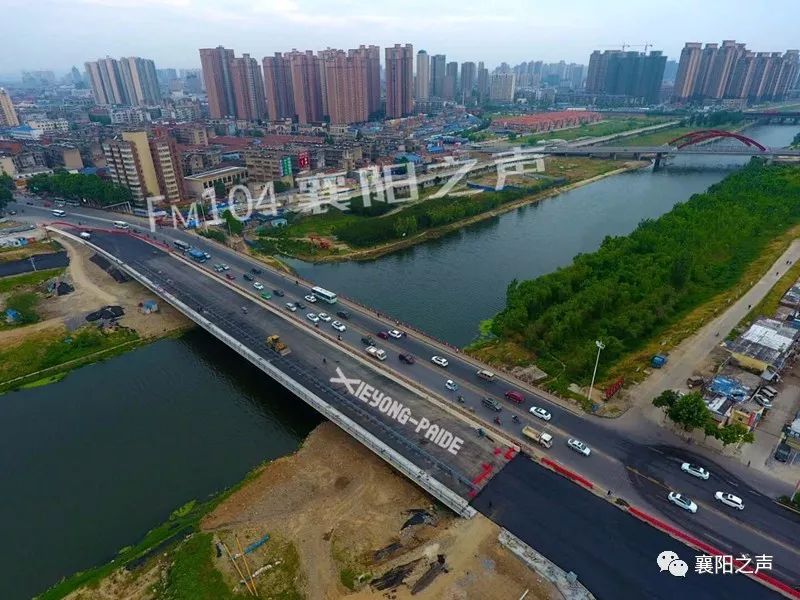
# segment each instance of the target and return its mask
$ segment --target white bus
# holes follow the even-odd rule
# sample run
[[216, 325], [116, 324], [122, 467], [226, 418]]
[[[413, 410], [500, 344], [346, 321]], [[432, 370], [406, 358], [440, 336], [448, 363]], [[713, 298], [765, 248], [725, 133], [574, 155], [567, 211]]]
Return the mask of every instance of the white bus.
[[184, 242], [180, 240], [174, 240], [173, 243], [175, 247], [183, 252], [187, 252], [191, 247], [189, 244]]
[[129, 229], [129, 224], [123, 221], [113, 221], [113, 224], [115, 228], [122, 229]]
[[313, 287], [311, 291], [317, 298], [331, 304], [337, 303], [337, 295], [334, 293], [324, 289], [320, 287]]
[[59, 209], [55, 209], [51, 211], [52, 215], [56, 217], [63, 217], [66, 215], [65, 211]]

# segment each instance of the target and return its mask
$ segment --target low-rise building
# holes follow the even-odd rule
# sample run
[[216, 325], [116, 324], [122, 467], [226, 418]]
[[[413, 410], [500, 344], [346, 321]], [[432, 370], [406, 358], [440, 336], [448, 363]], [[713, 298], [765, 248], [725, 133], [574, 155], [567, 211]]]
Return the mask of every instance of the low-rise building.
[[723, 346], [731, 355], [738, 364], [744, 368], [759, 373], [766, 371], [779, 372], [783, 369], [789, 356], [794, 352], [794, 345], [800, 334], [798, 330], [774, 319], [759, 319], [744, 333], [734, 340], [725, 342]]
[[184, 178], [185, 187], [187, 195], [196, 198], [202, 197], [203, 193], [207, 191], [215, 188], [215, 184], [221, 183], [225, 188], [226, 195], [233, 186], [240, 184], [246, 184], [248, 175], [246, 167], [240, 166], [224, 166], [219, 168], [191, 175]]

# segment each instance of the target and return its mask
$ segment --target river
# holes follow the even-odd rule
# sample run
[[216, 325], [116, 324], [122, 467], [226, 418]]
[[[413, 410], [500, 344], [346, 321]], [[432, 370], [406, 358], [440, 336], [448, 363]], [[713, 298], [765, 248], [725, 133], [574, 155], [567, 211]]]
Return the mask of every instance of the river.
[[[207, 334], [196, 330], [178, 339], [167, 339], [74, 372], [57, 384], [0, 395], [0, 534], [5, 550], [0, 566], [0, 599], [11, 600], [29, 598], [64, 576], [111, 559], [119, 548], [137, 542], [149, 529], [164, 521], [172, 510], [193, 498], [202, 499], [239, 481], [245, 473], [263, 461], [292, 453], [320, 419], [317, 414]], [[475, 337], [478, 323], [503, 308], [506, 285], [514, 278], [532, 278], [569, 264], [577, 253], [594, 251], [605, 236], [630, 233], [642, 219], [658, 217], [676, 204], [725, 177], [733, 167], [708, 158], [677, 159], [663, 171], [642, 170], [612, 177], [477, 224], [437, 240], [369, 262], [314, 265], [290, 260], [301, 276], [368, 304], [456, 344], [465, 344]], [[768, 126], [748, 129], [747, 134], [769, 146], [788, 145], [800, 127]]]

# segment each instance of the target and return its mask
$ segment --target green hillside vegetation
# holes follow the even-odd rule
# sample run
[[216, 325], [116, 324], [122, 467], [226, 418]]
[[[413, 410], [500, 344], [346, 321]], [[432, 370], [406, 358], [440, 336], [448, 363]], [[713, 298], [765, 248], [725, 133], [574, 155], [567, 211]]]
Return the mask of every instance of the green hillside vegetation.
[[768, 166], [755, 161], [702, 194], [697, 194], [656, 220], [644, 220], [631, 235], [606, 238], [597, 252], [577, 256], [572, 265], [534, 280], [513, 282], [508, 286], [506, 308], [493, 319], [491, 330], [498, 340], [483, 343], [487, 346], [505, 342], [518, 345], [537, 356], [537, 361], [547, 372], [563, 372], [572, 380], [588, 382], [596, 356], [595, 339], [606, 343], [599, 377], [622, 356], [637, 349], [693, 309], [710, 300], [715, 294], [731, 288], [771, 241], [800, 221], [800, 168], [787, 166]]

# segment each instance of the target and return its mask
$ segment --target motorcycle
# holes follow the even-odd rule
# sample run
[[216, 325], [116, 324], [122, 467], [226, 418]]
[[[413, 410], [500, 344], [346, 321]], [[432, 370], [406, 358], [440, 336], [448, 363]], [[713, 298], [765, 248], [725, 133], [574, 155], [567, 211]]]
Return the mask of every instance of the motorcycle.
[[462, 395], [458, 395], [457, 398], [458, 402], [463, 404], [465, 401], [463, 396]]
[[500, 425], [502, 424], [500, 419], [499, 417], [495, 417], [494, 419], [494, 423], [498, 425]]
[[518, 416], [517, 415], [513, 415], [515, 416], [512, 416], [512, 421], [515, 423], [520, 423], [520, 420]]

